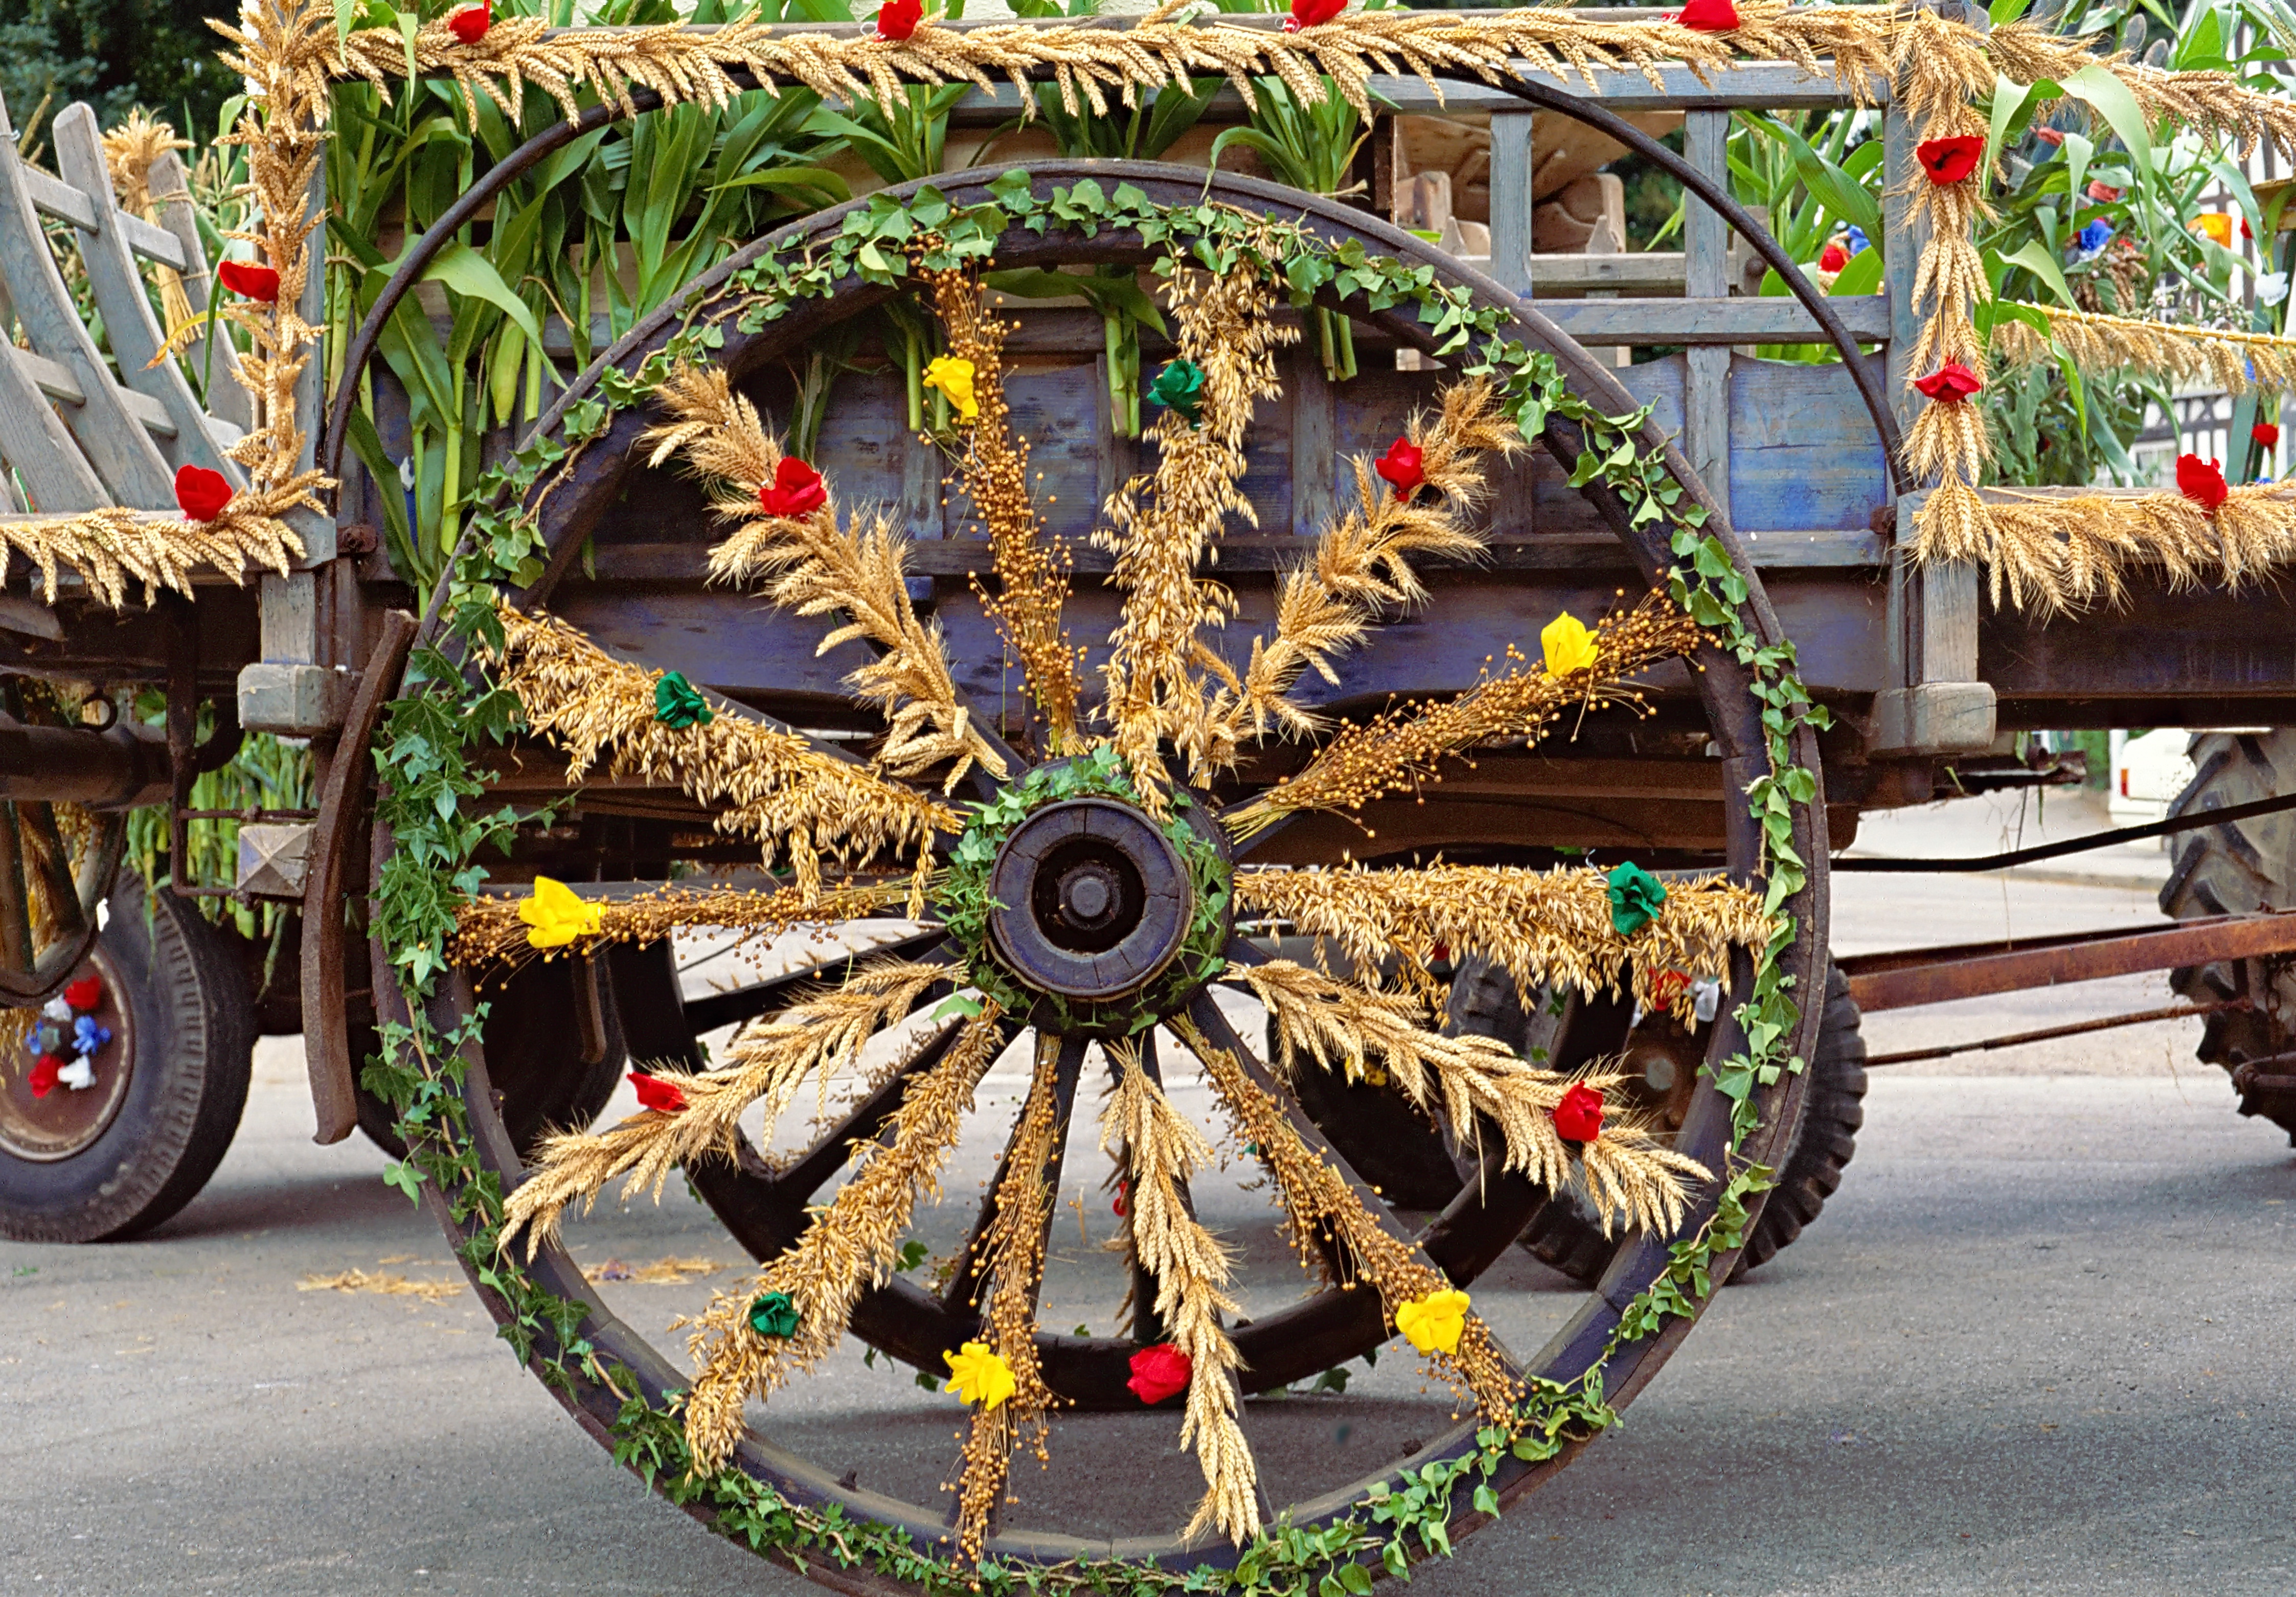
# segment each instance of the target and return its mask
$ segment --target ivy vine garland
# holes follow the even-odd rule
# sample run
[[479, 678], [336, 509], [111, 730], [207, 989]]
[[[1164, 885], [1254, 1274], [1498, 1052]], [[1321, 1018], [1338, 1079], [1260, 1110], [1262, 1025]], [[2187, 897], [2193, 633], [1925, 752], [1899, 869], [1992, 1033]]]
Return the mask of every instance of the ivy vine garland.
[[[814, 1559], [888, 1576], [931, 1592], [1367, 1592], [1374, 1569], [1403, 1575], [1414, 1559], [1449, 1552], [1448, 1524], [1461, 1511], [1497, 1512], [1494, 1478], [1507, 1460], [1544, 1461], [1611, 1423], [1603, 1380], [1611, 1354], [1695, 1311], [1713, 1288], [1713, 1262], [1742, 1241], [1746, 1200], [1771, 1184], [1773, 1172], [1736, 1154], [1759, 1126], [1755, 1090], [1803, 1067], [1790, 1050], [1800, 1014], [1782, 963], [1796, 933], [1786, 906], [1808, 878], [1792, 841], [1795, 818], [1816, 797], [1816, 775], [1793, 759], [1793, 739], [1827, 722], [1800, 681], [1791, 643], [1765, 644], [1746, 616], [1749, 585], [1658, 453], [1634, 439], [1648, 412], [1609, 416], [1567, 390], [1554, 357], [1505, 337], [1505, 315], [1418, 266], [1219, 205], [1161, 206], [1128, 184], [1108, 192], [1088, 179], [1038, 195], [1018, 170], [989, 185], [994, 203], [961, 209], [930, 187], [855, 207], [830, 246], [805, 255], [767, 251], [743, 266], [636, 371], [601, 373], [597, 397], [567, 406], [557, 437], [536, 437], [491, 474], [446, 580], [443, 634], [419, 645], [378, 741], [378, 818], [394, 839], [373, 897], [372, 931], [392, 955], [408, 1015], [381, 1025], [381, 1052], [362, 1079], [397, 1109], [410, 1153], [386, 1175], [413, 1196], [430, 1184], [460, 1223], [459, 1257], [502, 1306], [500, 1333], [549, 1386], [617, 1394], [613, 1456], [676, 1504], [709, 1509], [714, 1527], [800, 1568]], [[706, 361], [729, 320], [751, 332], [852, 275], [890, 285], [914, 270], [979, 267], [1011, 226], [1128, 230], [1147, 243], [1216, 273], [1257, 267], [1304, 305], [1321, 290], [1373, 311], [1414, 307], [1451, 365], [1499, 384], [1506, 413], [1535, 440], [1552, 415], [1579, 428], [1586, 442], [1570, 480], [1617, 493], [1637, 525], [1670, 525], [1669, 596], [1753, 676], [1770, 766], [1746, 790], [1765, 843], [1765, 902], [1777, 926], [1736, 1011], [1747, 1047], [1709, 1070], [1732, 1108], [1728, 1167], [1710, 1219], [1670, 1247], [1668, 1268], [1627, 1306], [1600, 1360], [1569, 1384], [1527, 1376], [1522, 1403], [1506, 1422], [1482, 1426], [1471, 1451], [1405, 1472], [1318, 1526], [1272, 1525], [1229, 1565], [1207, 1563], [1189, 1572], [1111, 1560], [1037, 1565], [959, 1561], [900, 1529], [798, 1502], [735, 1468], [694, 1470], [672, 1393], [652, 1402], [629, 1371], [604, 1364], [582, 1331], [586, 1306], [546, 1291], [514, 1254], [501, 1251], [503, 1189], [475, 1148], [462, 1085], [485, 1011], [443, 1029], [429, 1017], [457, 908], [485, 880], [480, 850], [507, 842], [522, 817], [507, 806], [488, 811], [474, 751], [519, 730], [518, 703], [469, 662], [475, 645], [500, 649], [499, 590], [534, 580], [545, 553], [530, 505], [619, 411], [644, 401], [677, 361]], [[1090, 759], [1032, 771], [974, 815], [952, 863], [940, 904], [954, 938], [980, 951], [989, 905], [983, 876], [1002, 837], [1029, 813], [1073, 791], [1136, 800], [1121, 769]], [[1226, 915], [1227, 865], [1177, 806], [1165, 834], [1187, 857], [1199, 905], [1181, 960], [1191, 981], [1212, 973]], [[1002, 1002], [995, 959], [973, 957], [972, 976]]]

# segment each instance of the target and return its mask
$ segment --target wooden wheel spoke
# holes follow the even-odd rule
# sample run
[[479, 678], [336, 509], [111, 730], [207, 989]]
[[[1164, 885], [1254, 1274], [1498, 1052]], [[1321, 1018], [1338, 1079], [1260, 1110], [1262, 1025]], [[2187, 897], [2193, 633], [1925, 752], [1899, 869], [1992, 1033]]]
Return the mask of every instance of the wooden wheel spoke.
[[[998, 1193], [1011, 1171], [1013, 1145], [1022, 1128], [1018, 1118], [949, 1280], [939, 1296], [943, 1307], [958, 1312], [973, 1308], [988, 1269], [984, 1249], [999, 1214]], [[1056, 1196], [1061, 1183], [1068, 1131], [1087, 1039], [1073, 1036], [1040, 1037], [1039, 1047], [1056, 1047], [1060, 1053], [1054, 1068], [1054, 1131], [1052, 1151], [1045, 1167], [1044, 1182], [1048, 1195]], [[1046, 1202], [1046, 1224], [1049, 1228], [1054, 1204]], [[1032, 1288], [1031, 1306], [1037, 1301]]]
[[33, 974], [36, 953], [30, 923], [21, 805], [12, 801], [0, 804], [0, 959], [11, 971], [27, 976]]
[[[1136, 1247], [1130, 1261], [1132, 1313], [1129, 1334], [1135, 1344], [1144, 1347], [1164, 1342], [1168, 1331], [1156, 1307], [1160, 1285], [1153, 1274], [1144, 1265]], [[1160, 1091], [1162, 1087], [1153, 1028], [1140, 1036], [1139, 1064], [1144, 1077]], [[1139, 1187], [1136, 1161], [1128, 1147], [1125, 1174], [1128, 1205], [1136, 1212]], [[1182, 1208], [1193, 1219], [1195, 1213], [1189, 1184], [1184, 1176], [1176, 1175], [1172, 1183]], [[1119, 1069], [1111, 1056], [1111, 1071]]]
[[844, 1166], [857, 1144], [877, 1137], [899, 1106], [912, 1079], [939, 1063], [963, 1030], [963, 1020], [950, 1020], [917, 1048], [882, 1085], [849, 1110], [841, 1121], [773, 1181], [775, 1195], [793, 1205], [803, 1205]]
[[75, 941], [86, 930], [86, 921], [68, 847], [56, 822], [53, 805], [45, 801], [20, 801], [16, 807], [23, 835], [21, 841], [28, 868], [36, 873], [55, 925], [55, 941]]
[[786, 1006], [798, 993], [873, 959], [893, 959], [955, 964], [958, 955], [946, 946], [945, 934], [937, 926], [904, 938], [836, 956], [751, 986], [683, 1001], [684, 1014], [692, 1031], [697, 1035], [771, 1012]]

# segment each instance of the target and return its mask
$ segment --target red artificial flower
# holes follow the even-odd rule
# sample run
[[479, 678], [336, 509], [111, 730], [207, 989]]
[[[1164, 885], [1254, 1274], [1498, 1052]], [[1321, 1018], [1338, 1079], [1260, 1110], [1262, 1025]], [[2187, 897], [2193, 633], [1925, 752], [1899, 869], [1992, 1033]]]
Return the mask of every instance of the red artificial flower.
[[1823, 248], [1818, 262], [1819, 271], [1829, 273], [1839, 273], [1848, 265], [1850, 258], [1846, 249], [1839, 244], [1829, 242]]
[[221, 473], [190, 463], [180, 467], [174, 480], [176, 501], [189, 520], [206, 522], [217, 520], [234, 495], [234, 488]]
[[1932, 401], [1957, 404], [1980, 390], [1984, 386], [1980, 379], [1963, 363], [1948, 363], [1931, 374], [1917, 380], [1913, 386]]
[[1129, 1184], [1128, 1180], [1119, 1178], [1116, 1188], [1116, 1195], [1111, 1205], [1112, 1213], [1119, 1218], [1127, 1217], [1129, 1212], [1128, 1195]]
[[447, 20], [448, 29], [456, 39], [466, 45], [478, 44], [488, 34], [491, 22], [489, 4], [482, 3], [462, 6], [451, 13]]
[[2251, 225], [2247, 218], [2244, 215], [2240, 221], [2240, 235], [2244, 240], [2252, 242], [2253, 234]]
[[1604, 1102], [1602, 1093], [1581, 1083], [1571, 1085], [1552, 1112], [1558, 1134], [1567, 1141], [1586, 1142], [1596, 1140], [1601, 1134]]
[[1423, 448], [1398, 436], [1390, 445], [1386, 455], [1374, 463], [1375, 472], [1393, 485], [1397, 497], [1407, 499], [1423, 482]]
[[1690, 978], [1686, 972], [1677, 970], [1669, 970], [1660, 973], [1651, 984], [1652, 1007], [1658, 1011], [1669, 1011], [1690, 985]]
[[795, 518], [808, 514], [826, 503], [826, 493], [821, 475], [806, 463], [792, 456], [783, 456], [778, 464], [775, 484], [759, 488], [758, 500], [767, 515]]
[[103, 987], [100, 976], [92, 974], [67, 985], [62, 990], [62, 995], [67, 1004], [75, 1011], [93, 1012], [102, 1002]]
[[2251, 439], [2267, 450], [2276, 447], [2280, 436], [2280, 428], [2276, 423], [2259, 422], [2251, 426]]
[[1187, 1389], [1192, 1372], [1192, 1361], [1186, 1353], [1168, 1343], [1144, 1348], [1133, 1355], [1128, 1364], [1132, 1373], [1127, 1384], [1144, 1405], [1153, 1405]]
[[888, 42], [906, 41], [922, 20], [922, 0], [886, 0], [876, 14], [876, 30], [878, 37]]
[[280, 287], [280, 274], [272, 268], [247, 262], [228, 259], [218, 266], [217, 274], [225, 288], [245, 299], [268, 304], [276, 302]]
[[2042, 142], [2054, 147], [2062, 147], [2065, 135], [2062, 130], [2048, 127], [2041, 127], [2034, 129], [2035, 136]]
[[2111, 204], [2118, 201], [2122, 196], [2122, 190], [2093, 179], [2087, 186], [2086, 193], [2088, 198], [2100, 204]]
[[1292, 0], [1290, 15], [1283, 23], [1283, 32], [1298, 32], [1302, 28], [1320, 25], [1336, 19], [1345, 8], [1346, 0]]
[[2204, 511], [2212, 513], [2228, 497], [2228, 487], [2218, 461], [2212, 459], [2204, 461], [2195, 455], [2179, 455], [2177, 464], [2177, 479], [2179, 493], [2201, 505]]
[[29, 1074], [28, 1084], [35, 1099], [44, 1099], [56, 1086], [62, 1062], [53, 1054], [43, 1054], [37, 1061]]
[[644, 1072], [631, 1072], [628, 1077], [644, 1109], [667, 1114], [676, 1114], [686, 1109], [687, 1102], [682, 1091], [674, 1085]]
[[1673, 19], [1684, 27], [1698, 31], [1713, 33], [1734, 30], [1740, 26], [1740, 19], [1731, 0], [1690, 0], [1682, 12]]
[[1946, 185], [1961, 182], [1974, 172], [1985, 152], [1986, 135], [1972, 134], [1925, 141], [1917, 145], [1916, 157], [1932, 184]]

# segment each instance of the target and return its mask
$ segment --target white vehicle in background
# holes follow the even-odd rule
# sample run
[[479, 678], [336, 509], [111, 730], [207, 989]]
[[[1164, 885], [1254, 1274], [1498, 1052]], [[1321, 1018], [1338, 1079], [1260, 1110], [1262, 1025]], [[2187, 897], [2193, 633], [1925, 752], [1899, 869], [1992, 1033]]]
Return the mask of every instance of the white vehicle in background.
[[2169, 806], [2194, 777], [2197, 770], [2188, 752], [2194, 733], [2184, 728], [2161, 728], [2133, 735], [2117, 731], [2112, 733], [2111, 778], [2108, 789], [2108, 810], [2114, 826], [2140, 825], [2166, 819]]

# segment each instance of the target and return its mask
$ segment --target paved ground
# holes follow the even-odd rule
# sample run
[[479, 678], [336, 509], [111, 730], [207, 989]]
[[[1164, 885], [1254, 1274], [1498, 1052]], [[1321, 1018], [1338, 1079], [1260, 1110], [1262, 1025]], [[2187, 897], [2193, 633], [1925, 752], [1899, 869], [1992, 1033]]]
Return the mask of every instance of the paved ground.
[[[2256, 1593], [2296, 1592], [2296, 1437], [2287, 1308], [2296, 1288], [2296, 1157], [2272, 1127], [2234, 1117], [2222, 1074], [2194, 1066], [2188, 1022], [1877, 1074], [1859, 1154], [1844, 1190], [1805, 1240], [1724, 1298], [1617, 1434], [1412, 1588], [1436, 1597], [1472, 1593]], [[0, 1476], [0, 1589], [9, 1593], [788, 1593], [808, 1589], [718, 1542], [620, 1475], [512, 1364], [466, 1295], [427, 1299], [297, 1289], [348, 1267], [441, 1282], [451, 1275], [437, 1233], [376, 1175], [382, 1159], [362, 1142], [315, 1149], [293, 1042], [266, 1043], [246, 1126], [212, 1187], [157, 1236], [131, 1245], [67, 1250], [0, 1244], [0, 1415], [12, 1467]], [[1836, 922], [1844, 951], [2147, 920], [2154, 914], [2136, 867], [2097, 885], [1933, 878], [1845, 878]], [[775, 1430], [886, 1486], [929, 1492], [948, 1454], [954, 1405], [843, 1354], [829, 1375], [775, 1405]], [[1441, 1415], [1398, 1358], [1334, 1396], [1254, 1405], [1251, 1429], [1282, 1496], [1374, 1470]], [[1054, 1477], [1021, 1476], [1031, 1514], [1080, 1526], [1123, 1499], [1180, 1504], [1193, 1471], [1161, 1421], [1141, 1419], [1111, 1448], [1056, 1433]], [[1869, 1020], [1877, 1051], [2164, 1003], [2164, 983], [2134, 979]], [[1047, 1315], [1105, 1328], [1114, 1301], [1096, 1156], [1073, 1149]], [[571, 1233], [585, 1263], [732, 1260], [731, 1246], [681, 1193], [600, 1215]], [[1516, 1255], [1477, 1288], [1509, 1341], [1533, 1347], [1576, 1301], [1557, 1279]], [[703, 1301], [726, 1273], [673, 1284], [619, 1281], [603, 1288], [626, 1318], [652, 1330]], [[1263, 1195], [1213, 1181], [1199, 1195], [1258, 1264], [1276, 1263]], [[953, 1241], [986, 1155], [974, 1153], [925, 1233], [937, 1249]], [[1009, 1067], [991, 1077], [988, 1115], [1021, 1085]]]

